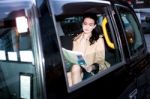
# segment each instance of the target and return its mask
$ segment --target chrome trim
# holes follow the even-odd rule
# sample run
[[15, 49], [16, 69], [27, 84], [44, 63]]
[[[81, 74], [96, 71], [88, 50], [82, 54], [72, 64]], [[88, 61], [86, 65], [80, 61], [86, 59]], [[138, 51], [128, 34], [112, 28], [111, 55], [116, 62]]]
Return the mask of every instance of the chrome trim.
[[136, 90], [135, 88], [129, 95], [129, 99], [137, 99], [137, 96], [136, 96], [138, 92], [137, 88]]
[[52, 2], [62, 2], [62, 1], [66, 3], [72, 3], [77, 2], [75, 3], [82, 2], [88, 2], [101, 3], [109, 4], [110, 6], [110, 2], [109, 1], [101, 0], [52, 0]]

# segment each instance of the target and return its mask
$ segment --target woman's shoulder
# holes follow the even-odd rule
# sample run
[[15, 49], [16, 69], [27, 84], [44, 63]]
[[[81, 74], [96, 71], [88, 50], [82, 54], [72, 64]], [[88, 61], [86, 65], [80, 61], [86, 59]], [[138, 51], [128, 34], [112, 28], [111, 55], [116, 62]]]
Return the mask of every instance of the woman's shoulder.
[[103, 35], [100, 35], [97, 41], [101, 41], [105, 39], [104, 38]]
[[82, 35], [82, 33], [80, 33], [76, 35], [73, 39], [73, 41], [77, 41]]
[[99, 45], [104, 43], [104, 39], [103, 35], [100, 35], [98, 39], [95, 43], [97, 43]]

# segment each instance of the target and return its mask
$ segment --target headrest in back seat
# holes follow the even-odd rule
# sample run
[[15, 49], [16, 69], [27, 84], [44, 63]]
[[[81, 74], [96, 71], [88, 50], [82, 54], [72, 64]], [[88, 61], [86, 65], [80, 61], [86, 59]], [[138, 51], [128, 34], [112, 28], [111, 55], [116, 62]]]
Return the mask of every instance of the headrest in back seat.
[[62, 47], [63, 47], [69, 50], [72, 50], [73, 46], [73, 40], [74, 36], [73, 35], [71, 36], [60, 36], [61, 43]]

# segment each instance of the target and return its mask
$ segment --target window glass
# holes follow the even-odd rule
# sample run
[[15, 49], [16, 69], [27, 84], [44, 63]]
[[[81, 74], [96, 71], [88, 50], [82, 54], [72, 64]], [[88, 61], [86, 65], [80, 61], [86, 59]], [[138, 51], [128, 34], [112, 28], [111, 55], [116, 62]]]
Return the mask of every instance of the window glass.
[[[25, 23], [25, 20], [27, 23], [27, 18], [25, 14], [25, 10], [23, 9], [19, 9], [21, 10], [13, 11], [11, 12], [9, 17], [7, 19], [7, 17], [3, 19], [0, 20], [2, 20], [1, 23], [2, 25], [0, 27], [1, 34], [0, 35], [0, 43], [1, 41], [0, 48], [1, 52], [5, 52], [5, 60], [10, 61], [27, 62], [32, 62], [33, 64], [33, 56], [31, 44], [31, 37], [30, 37], [31, 35], [27, 26], [26, 28], [24, 25], [29, 25]], [[17, 31], [21, 28], [16, 26], [18, 25], [23, 27], [20, 27], [23, 29], [21, 30], [25, 29], [25, 31]], [[21, 18], [21, 19], [19, 22], [17, 19], [17, 18]], [[11, 14], [13, 14], [16, 16], [11, 16]], [[2, 56], [0, 60], [2, 59], [3, 61], [3, 57]], [[22, 24], [19, 23], [23, 22]], [[18, 23], [16, 22], [18, 21]], [[19, 14], [21, 15], [18, 15]]]
[[[98, 76], [97, 74], [105, 72], [112, 66], [116, 65], [116, 64], [121, 62], [121, 57], [118, 45], [116, 42], [115, 36], [111, 34], [113, 34], [113, 30], [111, 24], [108, 19], [106, 12], [106, 7], [109, 5], [94, 3], [75, 3], [74, 5], [70, 3], [66, 4], [67, 5], [62, 6], [63, 2], [60, 2], [59, 8], [63, 7], [62, 12], [57, 12], [59, 11], [55, 9], [55, 4], [56, 3], [52, 2], [54, 7], [53, 6], [54, 13], [56, 20], [56, 26], [57, 32], [60, 42], [62, 54], [62, 58], [64, 62], [64, 70], [66, 74], [66, 80], [68, 83], [69, 88], [77, 84], [83, 83], [84, 84], [89, 83], [85, 81], [90, 77], [92, 82], [92, 77], [94, 77]], [[73, 5], [76, 8], [72, 8]], [[82, 5], [82, 10], [81, 8]]]
[[127, 40], [127, 42], [129, 46], [130, 54], [133, 55], [137, 53], [142, 46], [143, 44], [141, 35], [140, 30], [134, 17], [130, 11], [124, 8], [120, 7], [118, 7], [118, 9], [120, 16], [122, 20], [123, 26], [124, 27]]
[[[0, 80], [0, 95], [0, 99], [9, 99], [13, 98], [15, 99], [24, 98], [28, 99], [35, 98], [37, 99], [36, 93], [37, 87], [32, 85], [37, 85], [36, 83], [36, 79], [32, 79], [32, 77], [36, 78], [35, 75], [35, 70], [33, 54], [33, 49], [31, 41], [32, 34], [34, 29], [32, 26], [33, 26], [34, 22], [31, 18], [32, 17], [31, 12], [33, 15], [33, 8], [32, 10], [33, 4], [32, 0], [16, 1], [18, 0], [10, 1], [6, 0], [4, 1], [0, 1], [0, 75], [1, 73]], [[30, 75], [32, 76], [24, 76], [26, 75]], [[24, 77], [25, 79], [21, 79]], [[25, 77], [30, 78], [28, 79]], [[25, 84], [26, 88], [24, 86]], [[14, 5], [16, 6], [11, 6]], [[35, 97], [30, 97], [33, 96]]]

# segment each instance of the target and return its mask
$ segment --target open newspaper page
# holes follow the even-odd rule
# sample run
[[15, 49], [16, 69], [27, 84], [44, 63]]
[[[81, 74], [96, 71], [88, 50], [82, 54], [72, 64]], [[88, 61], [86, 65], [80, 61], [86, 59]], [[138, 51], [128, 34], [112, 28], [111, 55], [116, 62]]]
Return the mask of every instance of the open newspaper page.
[[[75, 51], [68, 50], [64, 48], [62, 48], [63, 53], [64, 57], [67, 62], [68, 64], [68, 62], [72, 64], [73, 66], [73, 64], [77, 64], [83, 67], [84, 69], [86, 65], [86, 62], [83, 56], [83, 53]], [[66, 64], [66, 66], [67, 66], [67, 65]]]

